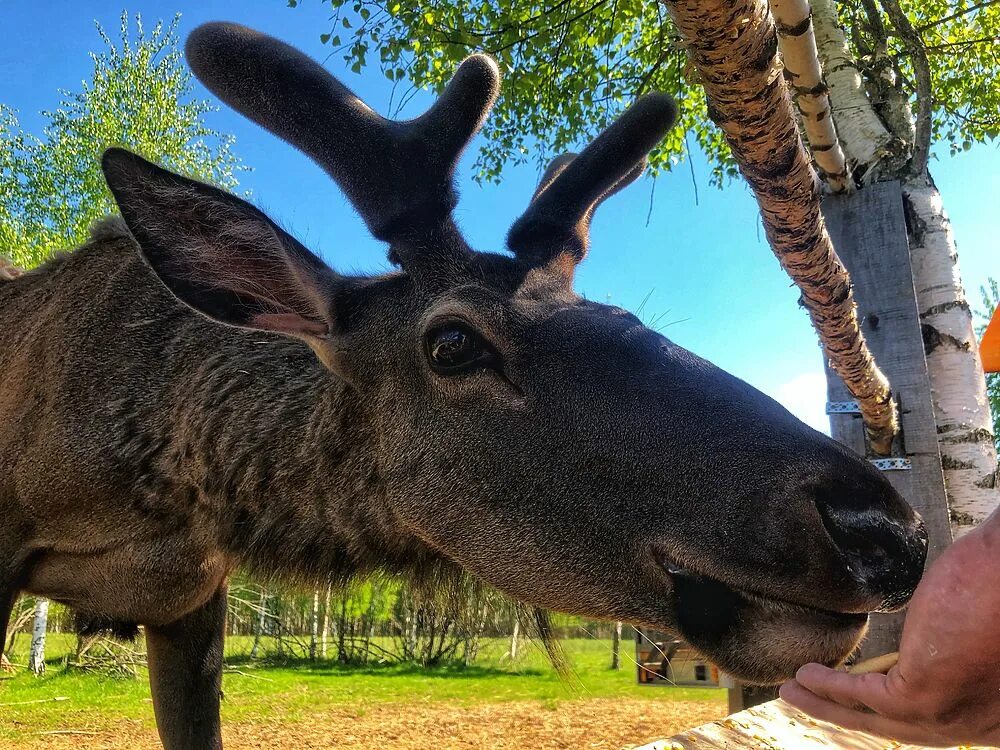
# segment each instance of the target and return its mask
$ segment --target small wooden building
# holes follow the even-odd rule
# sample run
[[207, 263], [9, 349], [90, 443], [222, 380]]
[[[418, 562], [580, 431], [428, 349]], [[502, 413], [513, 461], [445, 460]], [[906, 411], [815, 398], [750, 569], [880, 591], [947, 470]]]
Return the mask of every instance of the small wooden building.
[[637, 682], [646, 685], [720, 687], [720, 673], [717, 666], [706, 660], [698, 654], [684, 641], [666, 633], [637, 627], [636, 632], [636, 648]]

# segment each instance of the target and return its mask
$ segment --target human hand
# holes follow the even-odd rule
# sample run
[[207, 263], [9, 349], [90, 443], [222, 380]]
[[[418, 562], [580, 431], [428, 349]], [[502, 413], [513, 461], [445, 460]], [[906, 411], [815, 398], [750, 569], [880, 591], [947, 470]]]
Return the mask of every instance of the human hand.
[[854, 675], [811, 663], [799, 668], [795, 678], [781, 686], [780, 695], [787, 702], [816, 717], [842, 726], [904, 742], [943, 746], [959, 744], [1000, 745], [1000, 511], [975, 530], [953, 543], [927, 570], [910, 603], [903, 629], [898, 663], [885, 674]]

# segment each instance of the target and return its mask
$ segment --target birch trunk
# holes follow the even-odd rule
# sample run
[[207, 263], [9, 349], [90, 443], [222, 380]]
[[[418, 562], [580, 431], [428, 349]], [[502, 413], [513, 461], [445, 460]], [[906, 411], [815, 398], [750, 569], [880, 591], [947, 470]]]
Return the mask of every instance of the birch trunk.
[[520, 627], [520, 623], [519, 619], [515, 619], [514, 622], [509, 653], [509, 657], [513, 662], [517, 658]]
[[832, 115], [828, 89], [819, 60], [808, 0], [770, 0], [770, 10], [777, 26], [779, 48], [786, 77], [795, 95], [810, 148], [820, 176], [834, 193], [849, 192], [853, 187], [853, 180], [843, 151], [839, 142]]
[[317, 657], [317, 648], [319, 640], [319, 590], [315, 589], [313, 593], [311, 615], [311, 629], [309, 649], [309, 657], [310, 661], [316, 661]]
[[249, 657], [252, 661], [257, 658], [262, 638], [266, 627], [268, 594], [266, 588], [262, 588], [259, 603], [257, 622], [254, 635], [254, 640]]
[[328, 655], [328, 644], [330, 632], [330, 617], [329, 612], [332, 589], [332, 584], [328, 584], [326, 591], [323, 612], [321, 647], [321, 655], [324, 661]]
[[930, 178], [910, 178], [903, 185], [913, 276], [920, 317], [953, 534], [956, 538], [978, 525], [1000, 504], [1000, 492], [997, 488], [997, 458], [989, 400], [970, 308], [961, 281], [955, 242], [940, 194]]
[[889, 171], [894, 171], [906, 158], [907, 145], [893, 136], [879, 119], [866, 95], [863, 82], [847, 43], [846, 37], [838, 19], [835, 0], [811, 0], [813, 25], [819, 57], [829, 89], [833, 115], [844, 151], [857, 172], [856, 177], [863, 176], [865, 182], [874, 182], [882, 171], [880, 167], [884, 160]]
[[40, 598], [35, 602], [34, 617], [28, 665], [30, 669], [36, 676], [44, 673], [46, 668], [45, 663], [45, 648], [49, 603], [47, 599]]
[[807, 309], [832, 366], [859, 403], [874, 453], [888, 455], [898, 422], [888, 383], [877, 367], [860, 330], [850, 280], [833, 247], [821, 216], [819, 182], [800, 139], [796, 120], [776, 56], [776, 31], [764, 0], [665, 0], [706, 90], [710, 117], [724, 132], [738, 165], [757, 197], [768, 241], [780, 262], [801, 291], [801, 304]]

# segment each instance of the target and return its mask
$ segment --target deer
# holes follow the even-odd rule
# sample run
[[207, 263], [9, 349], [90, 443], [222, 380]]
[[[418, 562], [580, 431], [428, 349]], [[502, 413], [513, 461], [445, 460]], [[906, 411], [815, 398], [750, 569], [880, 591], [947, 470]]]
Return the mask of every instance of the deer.
[[467, 58], [428, 111], [409, 122], [383, 119], [309, 56], [276, 39], [236, 24], [213, 22], [194, 29], [185, 44], [187, 63], [211, 93], [321, 165], [387, 251], [393, 270], [373, 276], [339, 274], [253, 205], [221, 189], [169, 171], [119, 147], [105, 151], [101, 167], [121, 215], [95, 224], [83, 246], [0, 283], [0, 632], [20, 591], [62, 602], [91, 620], [124, 630], [144, 626], [154, 714], [166, 750], [222, 747], [219, 713], [228, 576], [239, 567], [271, 575], [343, 581], [379, 571], [416, 576], [435, 568], [482, 581], [530, 607], [635, 623], [678, 634], [728, 673], [753, 683], [777, 683], [805, 662], [842, 663], [863, 637], [870, 613], [903, 607], [921, 576], [928, 541], [922, 521], [870, 462], [799, 421], [771, 398], [647, 327], [633, 313], [577, 295], [573, 274], [588, 252], [590, 220], [597, 206], [635, 180], [677, 116], [672, 98], [655, 92], [641, 97], [580, 152], [555, 158], [506, 238], [507, 252], [475, 250], [465, 241], [454, 216], [456, 164], [499, 93], [497, 63], [481, 53]]

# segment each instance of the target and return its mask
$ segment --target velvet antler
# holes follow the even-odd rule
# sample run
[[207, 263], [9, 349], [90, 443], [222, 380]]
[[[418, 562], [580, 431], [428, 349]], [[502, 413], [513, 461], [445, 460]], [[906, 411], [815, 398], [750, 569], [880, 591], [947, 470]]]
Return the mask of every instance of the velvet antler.
[[560, 255], [568, 255], [574, 263], [580, 262], [586, 254], [589, 237], [589, 223], [594, 210], [602, 201], [639, 177], [645, 168], [645, 157], [672, 127], [677, 110], [672, 99], [664, 94], [648, 94], [638, 101], [605, 130], [578, 155], [565, 154], [554, 159], [545, 172], [527, 210], [513, 225], [508, 235], [507, 244], [518, 258], [532, 265], [545, 265]]
[[376, 237], [391, 244], [393, 255], [406, 265], [408, 253], [421, 247], [420, 237], [449, 223], [457, 198], [452, 178], [461, 152], [480, 127], [499, 91], [499, 72], [491, 57], [475, 54], [464, 61], [436, 103], [423, 115], [411, 121], [392, 121], [379, 116], [320, 65], [291, 46], [243, 26], [229, 23], [208, 23], [191, 32], [186, 45], [187, 61], [198, 78], [226, 103], [310, 156], [335, 179]]

